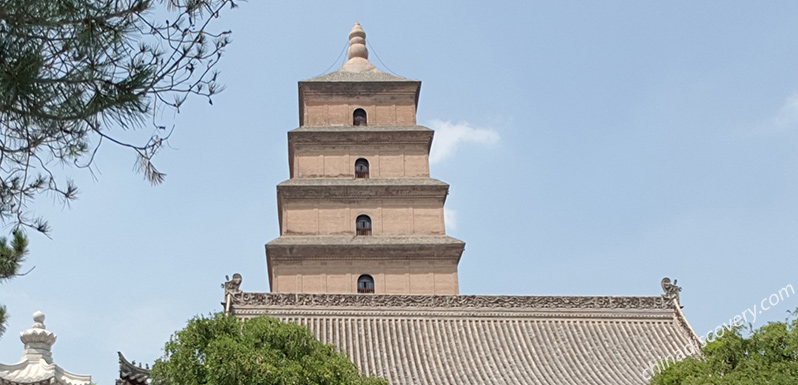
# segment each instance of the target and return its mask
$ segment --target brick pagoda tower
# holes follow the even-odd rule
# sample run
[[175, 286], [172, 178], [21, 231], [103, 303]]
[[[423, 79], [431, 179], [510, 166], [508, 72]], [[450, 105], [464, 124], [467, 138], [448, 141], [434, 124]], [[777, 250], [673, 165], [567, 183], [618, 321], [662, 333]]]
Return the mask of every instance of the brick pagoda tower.
[[458, 294], [457, 266], [465, 243], [445, 235], [443, 209], [449, 185], [429, 177], [428, 158], [433, 131], [415, 124], [420, 82], [380, 72], [367, 59], [364, 31], [356, 24], [350, 33], [348, 61], [336, 72], [299, 82], [300, 127], [288, 132], [290, 179], [276, 186], [281, 236], [266, 245], [271, 293], [241, 292], [242, 275], [236, 273], [224, 283], [224, 312], [246, 319], [265, 315], [307, 327], [317, 339], [346, 354], [362, 373], [381, 377], [396, 385], [543, 385], [647, 385], [657, 362], [697, 353], [701, 342], [683, 315], [678, 297], [679, 288], [663, 278], [664, 294], [649, 296], [523, 296]]
[[280, 237], [266, 244], [266, 251], [270, 288], [272, 293], [354, 293], [458, 295], [457, 268], [465, 243], [445, 234], [443, 209], [449, 185], [429, 176], [429, 154], [434, 131], [416, 124], [416, 114], [421, 82], [385, 73], [375, 68], [368, 60], [364, 30], [356, 23], [349, 35], [348, 59], [338, 71], [299, 82], [299, 127], [288, 133], [290, 179], [277, 185]]

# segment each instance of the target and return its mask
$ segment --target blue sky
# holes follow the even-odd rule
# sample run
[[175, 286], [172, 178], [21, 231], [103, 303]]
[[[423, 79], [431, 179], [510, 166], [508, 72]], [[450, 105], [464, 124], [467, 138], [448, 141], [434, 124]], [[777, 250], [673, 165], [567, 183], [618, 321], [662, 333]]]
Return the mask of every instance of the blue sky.
[[[219, 18], [219, 27], [233, 29], [233, 41], [220, 68], [227, 88], [211, 105], [197, 97], [171, 119], [177, 130], [155, 165], [168, 174], [164, 185], [152, 187], [133, 171], [134, 154], [105, 146], [97, 156], [97, 181], [86, 170], [65, 170], [80, 186], [80, 198], [67, 209], [45, 196], [35, 201], [35, 211], [51, 220], [52, 239], [31, 233], [30, 275], [0, 285], [0, 302], [7, 305], [12, 317], [0, 344], [0, 363], [15, 363], [23, 349], [16, 334], [30, 326], [33, 311], [45, 311], [47, 327], [59, 336], [53, 352], [57, 363], [74, 372], [91, 374], [96, 384], [110, 384], [117, 377], [116, 350], [137, 361], [151, 362], [161, 355], [163, 343], [193, 315], [221, 311], [223, 276], [240, 271], [246, 291], [268, 291], [263, 244], [278, 236], [275, 185], [288, 177], [286, 131], [297, 127], [297, 81], [321, 74], [340, 55], [353, 22], [360, 21], [367, 34], [372, 62], [380, 69], [422, 81], [418, 123], [437, 129], [431, 175], [452, 185], [447, 206], [447, 232], [467, 242], [459, 271], [462, 294], [660, 295], [659, 280], [666, 276], [679, 280], [685, 314], [700, 336], [789, 284], [798, 286], [798, 28], [796, 2], [576, 2], [526, 2], [508, 6], [469, 2], [249, 2]], [[760, 314], [754, 326], [783, 318], [798, 305], [798, 294]]]

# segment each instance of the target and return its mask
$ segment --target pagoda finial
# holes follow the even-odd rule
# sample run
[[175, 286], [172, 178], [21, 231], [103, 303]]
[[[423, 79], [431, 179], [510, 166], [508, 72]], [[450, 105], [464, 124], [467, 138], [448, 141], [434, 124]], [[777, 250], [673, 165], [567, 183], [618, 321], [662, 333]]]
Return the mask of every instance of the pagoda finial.
[[38, 328], [43, 329], [45, 328], [44, 323], [45, 317], [44, 313], [40, 311], [36, 311], [35, 313], [34, 311], [33, 317], [34, 323], [33, 328]]
[[53, 363], [51, 348], [56, 340], [56, 334], [46, 329], [44, 324], [45, 316], [41, 311], [36, 311], [33, 315], [33, 325], [28, 329], [20, 333], [20, 339], [25, 344], [20, 361], [12, 365], [0, 364], [0, 384], [34, 384], [57, 385], [91, 385], [91, 376], [71, 373]]
[[41, 311], [36, 311], [33, 315], [34, 324], [28, 329], [20, 333], [20, 339], [25, 345], [25, 349], [23, 353], [23, 359], [26, 357], [39, 359], [43, 359], [49, 363], [51, 362], [51, 346], [56, 342], [56, 335], [52, 332], [46, 329], [44, 324], [45, 316]]
[[363, 72], [375, 69], [375, 68], [368, 60], [368, 51], [366, 47], [366, 35], [359, 23], [355, 23], [349, 34], [349, 38], [348, 59], [341, 68], [342, 71], [349, 72]]
[[366, 35], [360, 24], [356, 22], [351, 30], [349, 34], [349, 38], [348, 59], [359, 57], [364, 59], [368, 59], [368, 52], [365, 43], [365, 39]]

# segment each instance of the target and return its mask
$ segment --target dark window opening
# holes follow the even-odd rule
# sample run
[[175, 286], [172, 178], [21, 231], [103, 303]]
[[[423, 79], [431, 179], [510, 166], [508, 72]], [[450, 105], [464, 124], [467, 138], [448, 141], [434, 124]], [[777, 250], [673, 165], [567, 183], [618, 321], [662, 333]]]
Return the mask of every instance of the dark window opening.
[[364, 274], [358, 278], [357, 287], [357, 293], [374, 293], [374, 281], [372, 277], [368, 274]]
[[369, 178], [369, 163], [365, 158], [361, 158], [356, 160], [355, 165], [355, 178]]
[[367, 236], [372, 234], [372, 223], [370, 217], [366, 215], [359, 215], [356, 220], [356, 235], [363, 236]]
[[367, 124], [367, 116], [365, 111], [361, 108], [358, 108], [354, 110], [353, 115], [353, 125], [356, 126], [366, 126]]

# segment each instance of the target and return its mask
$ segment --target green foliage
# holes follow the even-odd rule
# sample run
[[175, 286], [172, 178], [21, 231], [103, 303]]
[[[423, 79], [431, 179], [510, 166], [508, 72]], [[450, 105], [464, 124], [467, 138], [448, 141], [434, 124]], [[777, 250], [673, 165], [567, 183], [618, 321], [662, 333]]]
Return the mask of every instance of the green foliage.
[[[0, 238], [0, 283], [17, 275], [19, 267], [24, 260], [24, 258], [28, 251], [28, 238], [18, 229], [13, 232], [13, 238], [10, 243], [5, 237]], [[7, 316], [7, 310], [5, 306], [0, 305], [0, 336], [4, 335]]]
[[198, 385], [203, 384], [226, 385], [286, 384], [352, 385], [387, 385], [386, 381], [372, 377], [368, 378], [359, 375], [355, 367], [343, 354], [336, 352], [332, 346], [323, 344], [314, 338], [308, 329], [292, 323], [287, 323], [265, 316], [241, 321], [234, 316], [218, 313], [209, 318], [198, 317], [191, 320], [185, 329], [176, 333], [165, 346], [165, 355], [154, 364], [151, 373], [154, 385]]
[[702, 357], [685, 359], [669, 366], [662, 372], [654, 376], [650, 382], [652, 385], [798, 385], [798, 319], [794, 318], [783, 322], [773, 322], [745, 335], [746, 329], [738, 327], [731, 332], [727, 332], [705, 346], [702, 351]]
[[[66, 202], [76, 197], [77, 188], [68, 180], [56, 177], [54, 164], [90, 168], [95, 152], [104, 141], [132, 150], [136, 155], [136, 165], [151, 183], [160, 183], [165, 176], [153, 166], [152, 159], [171, 134], [157, 119], [164, 107], [178, 110], [188, 95], [193, 94], [209, 98], [220, 90], [214, 68], [221, 58], [224, 47], [229, 43], [229, 32], [213, 32], [208, 28], [223, 8], [236, 6], [228, 0], [0, 0], [0, 220], [30, 227], [45, 233], [49, 228], [43, 219], [28, 217], [27, 202], [42, 193], [50, 193]], [[140, 135], [134, 130], [148, 125], [153, 127]]]

